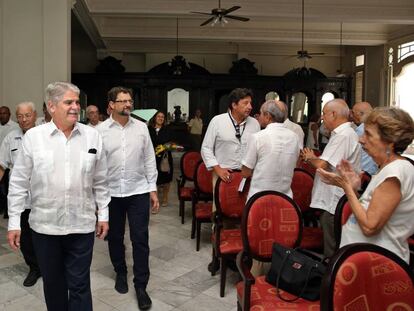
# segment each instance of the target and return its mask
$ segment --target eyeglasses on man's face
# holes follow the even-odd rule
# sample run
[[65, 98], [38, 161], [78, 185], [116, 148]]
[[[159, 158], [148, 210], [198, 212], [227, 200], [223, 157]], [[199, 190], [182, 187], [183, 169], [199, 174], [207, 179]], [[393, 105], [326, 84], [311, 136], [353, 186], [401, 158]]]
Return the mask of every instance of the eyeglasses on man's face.
[[24, 114], [18, 114], [17, 117], [18, 120], [21, 120], [25, 118], [27, 119], [31, 118], [33, 114], [31, 113], [28, 113]]
[[121, 103], [125, 105], [129, 103], [132, 105], [134, 102], [134, 100], [130, 99], [127, 99], [123, 100], [115, 100], [115, 103]]

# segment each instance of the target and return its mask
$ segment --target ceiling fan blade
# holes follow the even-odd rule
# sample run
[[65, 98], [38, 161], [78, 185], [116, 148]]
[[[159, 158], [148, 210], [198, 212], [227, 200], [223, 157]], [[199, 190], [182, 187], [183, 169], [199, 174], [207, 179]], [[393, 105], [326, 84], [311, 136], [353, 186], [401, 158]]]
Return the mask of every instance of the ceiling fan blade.
[[199, 25], [202, 26], [207, 25], [208, 24], [213, 21], [213, 20], [217, 17], [213, 16], [212, 17], [208, 19], [204, 22], [201, 24]]
[[325, 53], [321, 52], [311, 52], [307, 54], [314, 55], [325, 55]]
[[240, 6], [234, 6], [228, 9], [224, 10], [224, 13], [225, 15], [241, 8]]
[[238, 16], [229, 15], [225, 15], [226, 18], [234, 19], [236, 20], [243, 21], [245, 22], [250, 20], [249, 18]]
[[211, 13], [201, 12], [196, 11], [192, 11], [190, 13], [196, 14], [209, 15], [213, 15]]

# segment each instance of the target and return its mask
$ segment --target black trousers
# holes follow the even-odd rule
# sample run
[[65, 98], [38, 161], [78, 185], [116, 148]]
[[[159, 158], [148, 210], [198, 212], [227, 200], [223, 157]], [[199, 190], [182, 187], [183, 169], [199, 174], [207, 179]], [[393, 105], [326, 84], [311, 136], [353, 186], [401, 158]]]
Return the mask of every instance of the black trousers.
[[90, 284], [90, 270], [94, 241], [95, 232], [84, 234], [70, 234], [61, 236], [41, 234], [32, 230], [32, 234], [33, 242], [41, 272], [43, 279], [43, 284], [44, 294], [48, 311], [92, 311], [92, 300]]
[[109, 206], [109, 227], [108, 244], [111, 261], [117, 274], [127, 274], [127, 268], [125, 258], [124, 236], [125, 232], [126, 216], [128, 217], [130, 232], [130, 238], [132, 243], [133, 253], [133, 260], [134, 284], [135, 288], [146, 288], [149, 278], [149, 251], [148, 236], [149, 216], [150, 202], [148, 193], [121, 198], [117, 197], [112, 197]]
[[29, 220], [30, 209], [26, 209], [21, 215], [20, 223], [21, 229], [20, 246], [25, 262], [29, 266], [30, 270], [36, 271], [40, 271], [33, 244], [32, 237], [32, 233], [29, 225], [28, 218]]

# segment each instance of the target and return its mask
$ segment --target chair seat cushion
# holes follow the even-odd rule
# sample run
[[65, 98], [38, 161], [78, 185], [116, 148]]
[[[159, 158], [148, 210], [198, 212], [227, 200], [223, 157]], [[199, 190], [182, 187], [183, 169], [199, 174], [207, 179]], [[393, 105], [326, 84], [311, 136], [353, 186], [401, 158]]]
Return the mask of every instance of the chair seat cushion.
[[323, 232], [321, 228], [317, 227], [304, 227], [303, 230], [302, 239], [300, 245], [300, 247], [304, 249], [315, 250], [323, 249]]
[[[286, 310], [315, 311], [320, 311], [320, 301], [308, 301], [303, 299], [299, 299], [294, 302], [289, 303], [282, 300], [277, 296], [276, 292], [276, 288], [265, 281], [265, 276], [261, 276], [256, 278], [255, 283], [251, 288], [250, 310], [272, 311], [275, 310]], [[236, 287], [237, 287], [237, 293], [239, 302], [242, 302], [244, 284], [243, 282], [239, 282]], [[291, 299], [296, 297], [281, 290], [280, 293], [283, 298]]]
[[239, 229], [225, 229], [221, 231], [220, 240], [220, 253], [223, 254], [235, 254], [239, 253], [242, 249], [242, 245], [241, 230]]
[[206, 202], [198, 202], [195, 207], [195, 214], [197, 219], [202, 219], [206, 218], [211, 219], [212, 215], [212, 203], [210, 202], [204, 203]]
[[182, 187], [180, 190], [180, 199], [185, 200], [192, 200], [192, 194], [194, 190], [194, 188], [190, 187]]

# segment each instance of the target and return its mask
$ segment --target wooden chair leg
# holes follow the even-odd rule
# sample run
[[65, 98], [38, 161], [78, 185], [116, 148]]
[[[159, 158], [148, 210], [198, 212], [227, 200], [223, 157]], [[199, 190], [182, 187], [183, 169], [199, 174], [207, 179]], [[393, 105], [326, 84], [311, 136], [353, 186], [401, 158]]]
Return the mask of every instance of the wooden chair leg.
[[180, 211], [181, 219], [181, 223], [184, 224], [185, 211], [184, 206], [185, 202], [183, 201], [181, 201], [180, 204]]
[[220, 280], [220, 297], [224, 297], [225, 291], [226, 279], [227, 265], [227, 261], [222, 255], [221, 259], [221, 263]]
[[199, 251], [200, 247], [201, 230], [201, 223], [200, 221], [196, 221], [196, 251]]
[[196, 219], [194, 215], [192, 218], [191, 236], [191, 239], [194, 239], [195, 238], [196, 224]]

